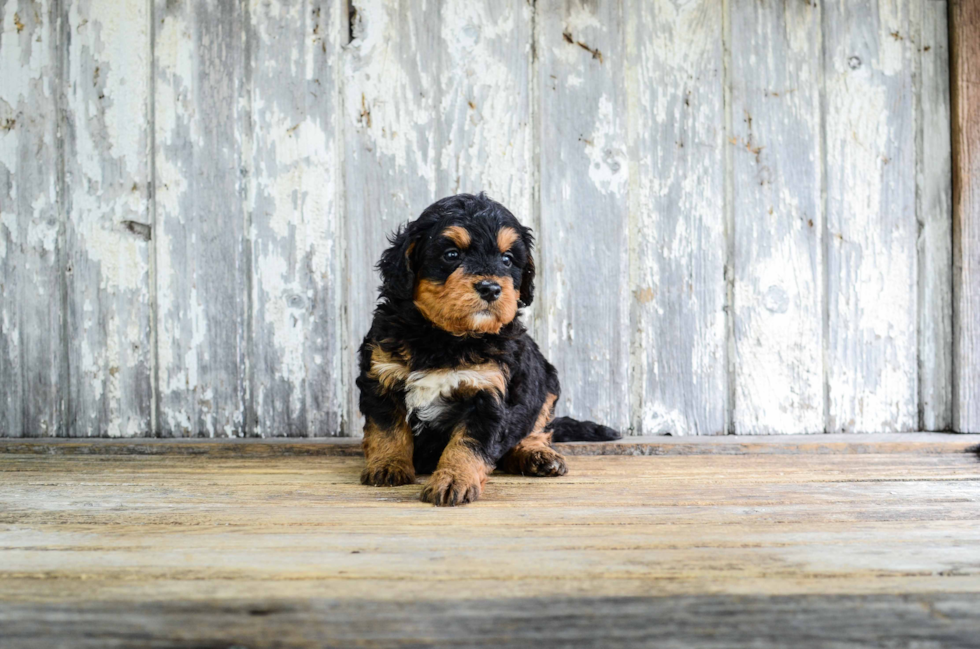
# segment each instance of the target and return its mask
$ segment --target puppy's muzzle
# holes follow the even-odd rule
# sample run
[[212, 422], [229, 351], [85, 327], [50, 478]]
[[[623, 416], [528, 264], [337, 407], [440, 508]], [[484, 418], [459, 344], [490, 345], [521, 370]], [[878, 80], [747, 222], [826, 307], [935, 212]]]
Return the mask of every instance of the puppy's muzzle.
[[502, 286], [496, 282], [488, 280], [479, 280], [473, 286], [482, 299], [489, 303], [497, 300], [500, 296], [502, 292]]

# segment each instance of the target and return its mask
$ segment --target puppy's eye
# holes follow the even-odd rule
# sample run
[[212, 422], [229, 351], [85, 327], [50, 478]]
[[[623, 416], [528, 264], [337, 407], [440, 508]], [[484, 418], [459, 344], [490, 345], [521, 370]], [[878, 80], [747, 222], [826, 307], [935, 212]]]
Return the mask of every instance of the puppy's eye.
[[459, 257], [459, 251], [455, 249], [451, 249], [444, 252], [443, 257], [444, 261], [451, 262], [457, 260]]
[[502, 254], [502, 262], [505, 267], [509, 268], [513, 265], [514, 261], [513, 257], [510, 252]]

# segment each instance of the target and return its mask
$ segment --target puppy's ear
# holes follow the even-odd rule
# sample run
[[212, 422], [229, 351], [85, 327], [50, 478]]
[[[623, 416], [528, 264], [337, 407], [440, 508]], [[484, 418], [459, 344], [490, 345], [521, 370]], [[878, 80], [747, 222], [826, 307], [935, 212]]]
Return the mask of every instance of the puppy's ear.
[[413, 300], [415, 277], [412, 261], [413, 254], [418, 237], [418, 231], [410, 226], [401, 226], [396, 232], [389, 236], [390, 247], [383, 252], [377, 265], [382, 278], [381, 295], [391, 300]]
[[527, 254], [527, 260], [524, 267], [521, 282], [519, 297], [520, 302], [525, 306], [529, 306], [533, 302], [534, 292], [535, 267], [533, 253], [534, 240], [530, 228], [523, 228], [522, 238]]

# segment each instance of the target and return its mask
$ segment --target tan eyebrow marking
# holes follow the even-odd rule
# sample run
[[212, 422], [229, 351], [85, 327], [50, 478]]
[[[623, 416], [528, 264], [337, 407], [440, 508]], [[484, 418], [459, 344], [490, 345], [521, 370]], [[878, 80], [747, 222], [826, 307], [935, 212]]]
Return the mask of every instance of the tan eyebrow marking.
[[518, 239], [519, 235], [517, 231], [510, 227], [504, 227], [499, 230], [497, 236], [497, 243], [499, 251], [503, 253], [507, 252]]
[[464, 228], [460, 226], [450, 226], [444, 230], [441, 234], [452, 241], [462, 249], [468, 248], [471, 242], [471, 238], [469, 232]]

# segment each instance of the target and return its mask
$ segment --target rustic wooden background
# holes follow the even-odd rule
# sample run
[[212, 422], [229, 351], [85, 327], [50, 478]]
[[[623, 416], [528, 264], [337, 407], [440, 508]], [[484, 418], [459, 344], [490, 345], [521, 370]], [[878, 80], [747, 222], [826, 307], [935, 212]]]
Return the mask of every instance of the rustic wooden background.
[[930, 0], [655, 0], [586, 1], [402, 0], [0, 0], [0, 435], [292, 436], [358, 434], [352, 356], [367, 327], [377, 279], [372, 267], [389, 232], [444, 194], [483, 189], [512, 209], [538, 236], [539, 297], [528, 313], [533, 333], [564, 378], [563, 412], [596, 419], [638, 435], [943, 430], [971, 396], [953, 388], [950, 124], [946, 2]]

